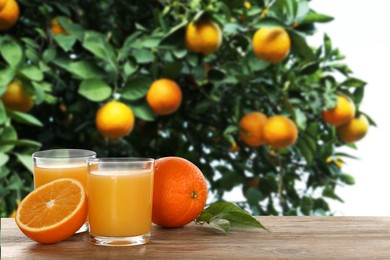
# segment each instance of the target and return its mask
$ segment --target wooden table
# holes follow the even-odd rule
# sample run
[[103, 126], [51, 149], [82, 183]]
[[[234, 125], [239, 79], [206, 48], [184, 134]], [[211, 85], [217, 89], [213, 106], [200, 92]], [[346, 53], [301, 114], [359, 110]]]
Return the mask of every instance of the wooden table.
[[257, 230], [234, 231], [231, 235], [224, 235], [214, 231], [207, 227], [191, 224], [182, 228], [168, 229], [153, 227], [152, 236], [152, 241], [147, 245], [128, 247], [102, 247], [91, 244], [87, 233], [77, 234], [67, 240], [57, 244], [49, 245], [38, 244], [28, 239], [18, 228], [13, 219], [1, 219], [1, 259], [12, 259], [16, 260], [27, 259], [108, 259], [161, 258], [200, 259], [204, 258], [223, 259], [359, 259], [390, 259], [390, 217], [259, 217], [258, 219], [271, 231]]

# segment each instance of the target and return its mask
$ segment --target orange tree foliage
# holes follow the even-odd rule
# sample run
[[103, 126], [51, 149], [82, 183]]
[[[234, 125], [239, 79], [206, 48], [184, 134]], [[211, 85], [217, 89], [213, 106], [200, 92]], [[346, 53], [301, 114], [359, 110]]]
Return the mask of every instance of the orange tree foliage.
[[[355, 102], [358, 114], [364, 113], [358, 109], [364, 95], [365, 82], [354, 77], [348, 66], [342, 62], [344, 57], [332, 44], [331, 39], [325, 34], [321, 46], [308, 46], [306, 37], [315, 33], [315, 24], [329, 22], [333, 18], [311, 9], [307, 0], [250, 1], [251, 7], [245, 9], [243, 0], [222, 1], [218, 0], [136, 0], [130, 1], [96, 0], [75, 1], [19, 0], [20, 18], [11, 29], [0, 32], [0, 94], [4, 93], [9, 82], [16, 78], [21, 81], [35, 104], [29, 112], [19, 112], [7, 108], [0, 101], [0, 208], [2, 217], [7, 216], [14, 210], [17, 204], [33, 187], [31, 155], [35, 150], [63, 147], [95, 149], [99, 156], [144, 156], [156, 158], [171, 155], [187, 158], [198, 166], [208, 179], [210, 191], [215, 200], [222, 200], [224, 193], [242, 185], [246, 201], [239, 205], [249, 208], [254, 214], [293, 215], [332, 214], [326, 198], [342, 200], [334, 191], [339, 184], [354, 184], [354, 179], [329, 159], [350, 155], [338, 153], [337, 148], [344, 145], [338, 138], [336, 128], [324, 122], [321, 115], [323, 110], [334, 107], [340, 92]], [[264, 113], [268, 116], [283, 115], [289, 118], [297, 125], [299, 132], [296, 144], [284, 149], [274, 150], [266, 144], [256, 148], [247, 147], [239, 137], [239, 122], [244, 115], [253, 111]], [[118, 99], [130, 106], [135, 116], [135, 127], [127, 137], [116, 140], [104, 138], [95, 127], [95, 115], [100, 106], [113, 99]], [[291, 42], [291, 51], [282, 62], [271, 64], [255, 56], [252, 47], [252, 37], [260, 27], [285, 27]], [[210, 55], [189, 52], [186, 48], [185, 29], [188, 23], [206, 19], [212, 21], [222, 29], [222, 43], [218, 50]], [[161, 78], [173, 79], [180, 86], [183, 97], [179, 110], [169, 115], [156, 116], [146, 102], [146, 94], [152, 82]], [[51, 33], [50, 25], [55, 26]]]

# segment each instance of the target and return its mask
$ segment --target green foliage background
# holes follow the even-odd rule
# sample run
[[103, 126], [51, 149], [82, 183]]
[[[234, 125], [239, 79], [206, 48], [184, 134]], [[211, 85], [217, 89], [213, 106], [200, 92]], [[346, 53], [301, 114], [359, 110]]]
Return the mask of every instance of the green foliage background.
[[[216, 200], [222, 200], [224, 193], [243, 184], [247, 201], [240, 203], [254, 214], [271, 215], [319, 215], [332, 214], [325, 198], [343, 200], [334, 192], [339, 185], [354, 184], [354, 179], [333, 163], [327, 163], [325, 159], [348, 156], [337, 152], [337, 148], [344, 145], [338, 140], [334, 128], [324, 123], [321, 118], [321, 110], [335, 106], [337, 92], [351, 96], [358, 108], [363, 98], [365, 82], [354, 77], [348, 66], [342, 62], [343, 56], [325, 34], [322, 46], [307, 46], [306, 37], [315, 33], [315, 24], [329, 22], [333, 18], [310, 9], [310, 1], [301, 0], [251, 1], [251, 9], [244, 8], [244, 0], [194, 0], [187, 1], [159, 0], [93, 0], [80, 1], [18, 0], [22, 14], [16, 26], [0, 35], [0, 95], [4, 92], [8, 83], [15, 77], [21, 79], [34, 100], [35, 106], [30, 112], [24, 113], [7, 110], [0, 101], [0, 217], [7, 217], [16, 207], [16, 201], [22, 199], [33, 187], [31, 155], [36, 150], [62, 147], [93, 149], [101, 156], [144, 156], [156, 158], [173, 155], [185, 157], [200, 167], [210, 183], [210, 191]], [[255, 109], [268, 115], [283, 114], [293, 119], [299, 128], [299, 137], [295, 146], [276, 152], [266, 146], [256, 149], [247, 148], [240, 141], [238, 135], [238, 122], [243, 115]], [[95, 129], [94, 117], [99, 106], [116, 97], [131, 106], [137, 118], [135, 129], [128, 137], [118, 140], [105, 140]], [[254, 32], [262, 26], [284, 26], [292, 39], [292, 51], [282, 64], [272, 65], [258, 59], [253, 54], [251, 42]], [[200, 19], [213, 19], [223, 28], [223, 44], [215, 54], [206, 57], [187, 52], [184, 42], [184, 33], [187, 23]], [[174, 79], [181, 87], [184, 97], [180, 110], [169, 116], [156, 117], [146, 103], [145, 96], [152, 81], [163, 77]], [[67, 31], [69, 35], [52, 35], [49, 30], [50, 20], [55, 17]], [[248, 180], [256, 176], [261, 180], [258, 186], [248, 186]], [[239, 143], [239, 152], [231, 149], [233, 142]], [[211, 69], [206, 76], [205, 63], [210, 65]]]

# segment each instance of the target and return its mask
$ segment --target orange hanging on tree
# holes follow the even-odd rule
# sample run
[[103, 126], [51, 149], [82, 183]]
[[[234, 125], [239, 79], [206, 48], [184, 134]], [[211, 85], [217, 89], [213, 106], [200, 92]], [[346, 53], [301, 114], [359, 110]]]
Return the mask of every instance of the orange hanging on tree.
[[173, 113], [179, 108], [182, 101], [182, 92], [178, 84], [172, 80], [168, 79], [160, 79], [153, 82], [148, 91], [146, 98], [149, 105], [152, 109], [157, 115], [168, 115]]

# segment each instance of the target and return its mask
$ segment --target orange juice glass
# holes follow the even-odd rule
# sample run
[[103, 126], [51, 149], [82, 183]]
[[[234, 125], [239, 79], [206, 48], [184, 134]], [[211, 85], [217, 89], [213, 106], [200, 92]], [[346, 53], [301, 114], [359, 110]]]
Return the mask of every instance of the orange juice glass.
[[101, 159], [88, 159], [89, 170], [87, 186], [89, 213], [89, 229], [92, 243], [97, 245], [114, 246], [126, 246], [144, 244], [150, 241], [151, 235], [151, 226], [153, 191], [153, 187], [154, 159], [146, 158], [101, 158]]
[[[87, 160], [91, 158], [96, 158], [96, 154], [94, 151], [78, 149], [53, 149], [51, 150], [37, 151], [32, 155], [34, 164], [34, 187], [36, 188], [51, 181], [62, 178], [72, 178], [81, 182], [86, 190], [87, 188], [88, 167]], [[88, 226], [86, 222], [77, 232], [83, 232], [88, 230]]]

